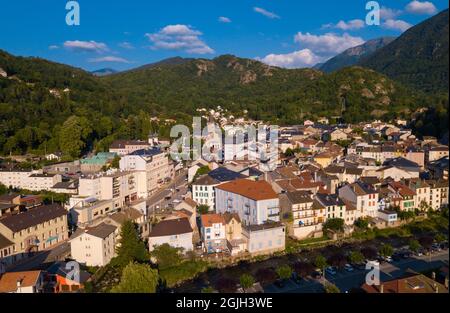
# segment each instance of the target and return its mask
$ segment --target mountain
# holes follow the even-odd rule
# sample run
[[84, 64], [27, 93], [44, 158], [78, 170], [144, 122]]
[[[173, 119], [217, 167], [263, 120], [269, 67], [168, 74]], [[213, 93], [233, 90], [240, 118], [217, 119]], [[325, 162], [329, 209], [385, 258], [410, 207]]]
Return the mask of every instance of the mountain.
[[193, 60], [192, 58], [172, 57], [173, 58], [169, 58], [161, 60], [160, 61], [148, 64], [127, 71], [136, 71], [148, 69], [158, 67], [165, 66], [178, 65], [186, 63]]
[[316, 65], [315, 68], [328, 73], [341, 69], [341, 68], [351, 66], [357, 64], [361, 58], [366, 57], [372, 54], [381, 48], [387, 45], [392, 42], [396, 38], [392, 37], [383, 37], [381, 38], [373, 39], [368, 41], [361, 45], [347, 49], [347, 50], [325, 62], [325, 63]]
[[246, 109], [249, 118], [266, 120], [279, 125], [300, 123], [307, 118], [341, 115], [342, 104], [346, 104], [343, 116], [347, 122], [357, 122], [376, 118], [390, 119], [396, 116], [409, 116], [420, 107], [431, 107], [437, 103], [435, 98], [404, 86], [373, 70], [361, 67], [348, 67], [328, 74], [312, 69], [285, 69], [269, 66], [258, 61], [225, 55], [212, 59], [177, 59], [101, 77], [79, 69], [37, 58], [22, 58], [0, 51], [0, 67], [7, 73], [0, 78], [0, 153], [42, 153], [46, 151], [61, 151], [67, 156], [74, 158], [95, 147], [99, 150], [106, 149], [115, 138], [132, 139], [145, 139], [150, 132], [157, 132], [166, 139], [170, 134], [170, 125], [155, 122], [152, 117], [171, 118], [184, 125], [190, 125], [199, 108], [214, 108], [220, 106], [235, 116], [243, 116]]
[[97, 71], [93, 71], [90, 73], [96, 76], [105, 76], [114, 74], [118, 72], [119, 71], [109, 68], [102, 68], [104, 69], [95, 70]]
[[366, 59], [361, 60], [359, 65], [371, 68], [409, 86], [428, 92], [440, 92], [448, 94], [449, 72], [449, 12], [448, 9], [409, 29], [393, 42], [371, 55]]

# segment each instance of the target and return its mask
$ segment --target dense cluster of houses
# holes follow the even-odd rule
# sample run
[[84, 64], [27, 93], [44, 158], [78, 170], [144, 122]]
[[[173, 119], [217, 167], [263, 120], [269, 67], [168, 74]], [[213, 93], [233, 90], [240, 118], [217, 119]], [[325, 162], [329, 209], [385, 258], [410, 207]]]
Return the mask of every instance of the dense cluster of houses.
[[[34, 191], [47, 190], [71, 194], [65, 207], [55, 204], [43, 204], [39, 196], [12, 194], [0, 196], [0, 273], [7, 271], [8, 267], [37, 251], [44, 250], [65, 241], [70, 242], [70, 254], [73, 259], [89, 266], [105, 266], [116, 254], [116, 248], [120, 241], [120, 230], [125, 220], [131, 220], [139, 226], [139, 233], [150, 251], [163, 244], [206, 255], [222, 254], [232, 256], [270, 254], [284, 250], [287, 236], [300, 240], [323, 236], [325, 223], [331, 219], [342, 219], [347, 233], [352, 232], [355, 222], [363, 217], [379, 228], [399, 225], [399, 211], [436, 210], [448, 205], [449, 196], [448, 173], [449, 148], [428, 137], [418, 140], [411, 131], [401, 126], [377, 122], [347, 126], [328, 125], [325, 118], [320, 125], [308, 120], [304, 125], [279, 128], [277, 159], [246, 157], [253, 149], [241, 152], [247, 141], [228, 141], [222, 145], [222, 153], [229, 156], [224, 160], [202, 159], [185, 163], [170, 160], [168, 153], [153, 136], [147, 141], [115, 141], [109, 151], [75, 162], [54, 164], [39, 171], [24, 171], [10, 168], [0, 170], [0, 182], [6, 186]], [[150, 212], [148, 199], [163, 186], [172, 180], [184, 165], [187, 171], [188, 192], [168, 209], [157, 214]], [[26, 276], [37, 283], [41, 280], [43, 273], [30, 272]], [[119, 168], [104, 167], [113, 161], [120, 155]], [[206, 174], [197, 175], [200, 168], [208, 170]], [[267, 167], [269, 162], [275, 162], [275, 167]], [[55, 278], [62, 269], [55, 268]]]

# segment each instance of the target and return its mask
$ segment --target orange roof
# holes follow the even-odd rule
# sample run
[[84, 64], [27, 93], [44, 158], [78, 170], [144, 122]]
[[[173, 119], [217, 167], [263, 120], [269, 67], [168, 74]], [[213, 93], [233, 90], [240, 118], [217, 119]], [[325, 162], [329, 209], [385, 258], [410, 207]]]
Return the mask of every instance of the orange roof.
[[21, 287], [30, 287], [36, 284], [41, 273], [41, 271], [26, 271], [22, 272], [8, 272], [3, 274], [0, 278], [0, 293], [6, 293], [13, 292], [17, 291], [17, 282], [20, 281], [21, 283]]
[[273, 199], [278, 198], [277, 194], [276, 194], [269, 183], [265, 181], [253, 181], [245, 179], [239, 179], [233, 181], [216, 186], [216, 189], [225, 190], [223, 191], [231, 192], [255, 200], [255, 201]]
[[363, 290], [368, 293], [414, 293], [436, 293], [436, 286], [438, 293], [449, 293], [445, 286], [421, 274], [409, 274], [408, 277], [393, 280], [383, 283], [383, 292], [380, 285], [370, 285], [364, 284], [362, 287]]
[[225, 224], [225, 220], [223, 216], [219, 214], [202, 214], [201, 217], [202, 226], [205, 227], [212, 227], [213, 224]]

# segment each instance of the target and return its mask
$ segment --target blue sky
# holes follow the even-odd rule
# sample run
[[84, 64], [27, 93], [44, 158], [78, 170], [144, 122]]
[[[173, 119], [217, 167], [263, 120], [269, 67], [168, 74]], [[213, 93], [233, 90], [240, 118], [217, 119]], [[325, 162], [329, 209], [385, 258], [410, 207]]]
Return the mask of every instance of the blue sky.
[[66, 0], [14, 0], [0, 3], [1, 20], [0, 48], [16, 55], [37, 56], [90, 70], [108, 67], [120, 70], [139, 66], [173, 56], [213, 58], [222, 54], [232, 54], [243, 57], [260, 59], [269, 64], [287, 67], [307, 67], [323, 61], [352, 46], [358, 45], [366, 40], [382, 36], [397, 36], [410, 27], [449, 7], [447, 0], [416, 1], [406, 0], [388, 0], [378, 1], [382, 9], [380, 26], [369, 26], [364, 23], [367, 12], [365, 8], [367, 1], [357, 0], [336, 1], [332, 0], [172, 0], [161, 1], [157, 0], [79, 0], [80, 10], [80, 26], [68, 26], [65, 21], [66, 15]]

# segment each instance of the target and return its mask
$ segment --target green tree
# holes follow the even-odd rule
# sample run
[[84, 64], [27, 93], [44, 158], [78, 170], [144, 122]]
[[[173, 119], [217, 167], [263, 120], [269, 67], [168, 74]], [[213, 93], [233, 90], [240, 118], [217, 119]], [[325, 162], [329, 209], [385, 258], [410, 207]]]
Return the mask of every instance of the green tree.
[[368, 219], [364, 218], [358, 218], [354, 223], [354, 225], [358, 228], [362, 230], [367, 230], [369, 226], [369, 222]]
[[242, 274], [240, 278], [240, 284], [242, 288], [247, 289], [253, 286], [255, 282], [253, 276], [249, 274]]
[[158, 283], [158, 274], [157, 270], [151, 268], [150, 265], [133, 263], [131, 262], [124, 268], [121, 276], [120, 283], [116, 286], [112, 288], [112, 293], [155, 293]]
[[194, 176], [194, 181], [199, 177], [203, 175], [207, 174], [211, 171], [209, 167], [207, 166], [203, 166], [199, 168]]
[[136, 225], [130, 220], [126, 220], [121, 226], [120, 237], [120, 244], [117, 250], [117, 256], [112, 263], [113, 265], [117, 265], [121, 267], [125, 266], [131, 262], [144, 262], [149, 260], [149, 255], [144, 243], [140, 238], [137, 229]]
[[288, 265], [283, 265], [279, 267], [278, 267], [276, 271], [277, 274], [280, 279], [285, 280], [289, 279], [291, 277], [292, 273], [292, 268]]
[[202, 204], [197, 207], [197, 210], [199, 214], [208, 214], [210, 210], [210, 207], [208, 205]]
[[201, 293], [206, 293], [204, 294], [213, 293], [216, 291], [213, 287], [209, 286], [207, 287], [202, 288]]
[[111, 168], [119, 169], [120, 167], [120, 163], [121, 157], [117, 155], [117, 157], [116, 155], [111, 163]]
[[447, 239], [446, 236], [441, 233], [439, 233], [435, 235], [434, 240], [438, 243], [444, 242]]
[[349, 256], [349, 259], [351, 263], [356, 264], [360, 264], [364, 262], [364, 256], [361, 252], [357, 251], [352, 251]]
[[414, 239], [411, 239], [409, 242], [409, 249], [413, 252], [417, 252], [421, 247], [421, 246], [418, 240]]
[[318, 255], [315, 260], [314, 264], [315, 266], [323, 271], [328, 265], [327, 261], [325, 257], [321, 255]]
[[326, 229], [332, 230], [338, 232], [342, 232], [344, 229], [344, 220], [340, 218], [330, 218], [332, 219], [327, 219], [327, 221], [323, 224], [323, 228]]
[[1, 183], [0, 184], [0, 195], [6, 194], [8, 191], [8, 190], [7, 186], [6, 186]]
[[80, 156], [83, 150], [86, 146], [86, 143], [92, 132], [90, 125], [86, 118], [81, 118], [77, 116], [70, 116], [64, 123], [61, 128], [59, 136], [61, 151], [66, 155], [76, 158]]
[[384, 244], [379, 250], [380, 255], [384, 257], [390, 257], [394, 253], [394, 249], [393, 248], [390, 244]]
[[168, 268], [176, 266], [180, 264], [182, 260], [181, 254], [183, 249], [181, 248], [177, 248], [173, 247], [166, 243], [164, 244], [155, 246], [150, 255], [151, 257], [156, 259], [158, 264], [159, 268], [162, 269]]

